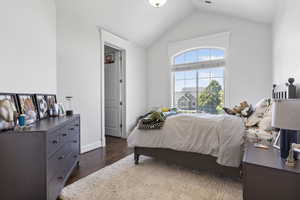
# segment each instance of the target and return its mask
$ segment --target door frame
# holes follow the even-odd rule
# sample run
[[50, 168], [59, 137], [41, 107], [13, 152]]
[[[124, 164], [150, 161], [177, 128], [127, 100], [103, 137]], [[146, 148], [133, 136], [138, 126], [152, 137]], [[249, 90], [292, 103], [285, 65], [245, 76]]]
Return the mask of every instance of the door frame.
[[121, 119], [122, 126], [121, 131], [121, 137], [123, 138], [127, 138], [126, 125], [126, 104], [127, 106], [126, 99], [126, 61], [127, 57], [126, 50], [126, 46], [127, 41], [101, 28], [100, 27], [99, 33], [100, 31], [101, 55], [101, 63], [100, 69], [101, 76], [100, 85], [101, 103], [100, 101], [101, 107], [101, 141], [102, 145], [100, 146], [106, 146], [105, 135], [105, 81], [105, 46], [109, 46], [120, 51], [121, 53], [122, 60], [121, 64], [121, 68], [122, 74], [121, 72], [122, 84], [120, 89], [121, 93], [121, 100], [123, 104], [122, 106]]
[[[127, 113], [123, 112], [127, 110], [123, 108], [126, 108], [124, 90], [125, 92], [125, 78], [124, 74], [125, 68], [125, 62], [124, 62], [126, 54], [126, 50], [120, 48], [112, 44], [105, 42], [104, 47], [110, 47], [117, 50], [120, 55], [120, 61], [119, 76], [122, 81], [120, 84], [120, 97], [119, 101], [123, 102], [122, 103], [122, 107], [121, 105], [120, 110], [119, 116], [120, 118], [120, 122], [122, 125], [120, 137], [121, 135], [121, 138], [127, 137], [124, 134], [125, 130], [123, 128], [125, 121], [123, 120], [126, 114]], [[104, 92], [104, 101], [105, 99], [105, 90]], [[104, 84], [104, 91], [105, 89], [105, 82]], [[104, 77], [105, 75], [105, 70], [104, 72]], [[105, 125], [104, 123], [104, 127], [105, 129]], [[104, 52], [105, 54], [105, 51]], [[105, 67], [105, 64], [104, 65]], [[105, 102], [104, 103], [105, 105]], [[104, 111], [105, 113], [105, 110]]]

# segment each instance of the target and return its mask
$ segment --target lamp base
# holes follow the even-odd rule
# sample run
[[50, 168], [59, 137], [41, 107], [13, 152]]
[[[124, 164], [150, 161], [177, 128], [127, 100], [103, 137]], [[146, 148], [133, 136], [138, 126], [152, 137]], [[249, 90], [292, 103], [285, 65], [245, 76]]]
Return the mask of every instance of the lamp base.
[[285, 164], [287, 165], [285, 166], [291, 167], [295, 167], [296, 163], [295, 160], [291, 161], [292, 160], [287, 160]]
[[[289, 155], [289, 151], [292, 143], [298, 143], [298, 131], [288, 130], [281, 129], [280, 132], [280, 146], [281, 158], [286, 159], [287, 159]], [[297, 158], [297, 154], [295, 152], [294, 156], [295, 160]]]

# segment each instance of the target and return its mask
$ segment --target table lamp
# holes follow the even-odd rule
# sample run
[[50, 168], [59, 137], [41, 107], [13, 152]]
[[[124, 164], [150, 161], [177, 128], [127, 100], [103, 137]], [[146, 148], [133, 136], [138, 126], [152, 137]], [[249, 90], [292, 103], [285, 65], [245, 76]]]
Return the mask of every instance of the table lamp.
[[272, 127], [279, 128], [280, 130], [280, 143], [281, 157], [287, 160], [286, 164], [289, 166], [295, 166], [295, 161], [293, 155], [294, 148], [298, 142], [298, 132], [300, 129], [300, 99], [288, 99], [284, 100], [275, 100], [273, 104], [272, 117]]

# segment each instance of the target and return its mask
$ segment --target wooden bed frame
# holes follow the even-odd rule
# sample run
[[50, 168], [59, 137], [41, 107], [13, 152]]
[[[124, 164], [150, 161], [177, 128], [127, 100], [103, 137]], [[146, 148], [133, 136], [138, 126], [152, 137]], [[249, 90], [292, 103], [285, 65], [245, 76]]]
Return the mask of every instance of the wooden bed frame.
[[[218, 173], [219, 174], [231, 177], [241, 177], [242, 173], [242, 169], [241, 166], [237, 168], [233, 167], [228, 167], [217, 164], [215, 157], [198, 153], [186, 152], [162, 148], [135, 147], [134, 150], [134, 154], [135, 164], [138, 165], [139, 163], [139, 157], [142, 155], [157, 158], [157, 159], [173, 163], [182, 166], [199, 170], [206, 170]], [[273, 99], [283, 99], [296, 98], [296, 88], [293, 84], [295, 80], [291, 77], [288, 81], [288, 83], [283, 86], [279, 86], [273, 85], [272, 96]]]
[[134, 154], [135, 164], [138, 165], [139, 163], [139, 159], [140, 155], [142, 155], [157, 158], [155, 159], [161, 160], [180, 165], [181, 166], [193, 169], [200, 170], [205, 170], [220, 174], [221, 175], [233, 177], [241, 177], [241, 167], [237, 168], [231, 167], [227, 167], [220, 165], [216, 163], [216, 158], [212, 156], [198, 153], [187, 152], [161, 148], [134, 147]]
[[294, 84], [295, 79], [293, 78], [289, 78], [287, 83], [283, 85], [278, 85], [274, 84], [273, 86], [272, 95], [272, 99], [278, 100], [283, 99], [293, 99], [297, 98], [296, 91], [296, 86]]

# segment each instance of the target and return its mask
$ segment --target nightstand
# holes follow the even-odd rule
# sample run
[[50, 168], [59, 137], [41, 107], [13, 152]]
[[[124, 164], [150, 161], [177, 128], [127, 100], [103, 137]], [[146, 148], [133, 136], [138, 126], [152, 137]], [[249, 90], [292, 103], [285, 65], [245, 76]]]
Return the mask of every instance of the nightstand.
[[285, 160], [281, 159], [279, 150], [272, 147], [268, 149], [263, 149], [254, 147], [253, 144], [247, 144], [243, 160], [243, 192], [244, 200], [300, 200], [300, 161], [297, 161], [296, 168], [290, 168], [285, 165]]

